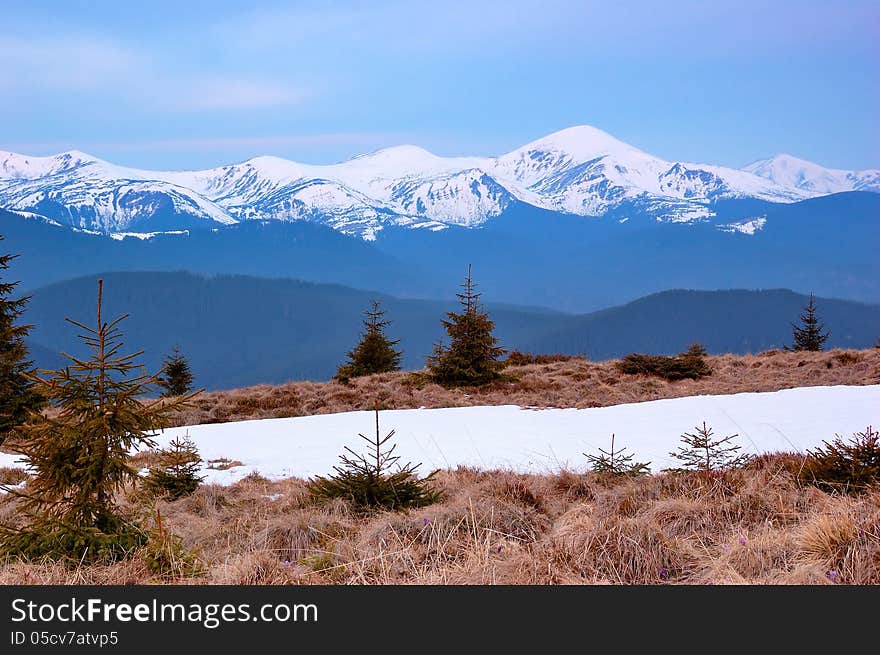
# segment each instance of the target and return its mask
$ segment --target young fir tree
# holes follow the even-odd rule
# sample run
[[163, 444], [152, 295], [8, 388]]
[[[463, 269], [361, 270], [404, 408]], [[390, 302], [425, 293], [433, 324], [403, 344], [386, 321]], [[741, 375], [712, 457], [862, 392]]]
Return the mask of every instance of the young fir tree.
[[393, 348], [400, 340], [390, 340], [385, 334], [385, 329], [391, 322], [383, 319], [385, 313], [381, 308], [380, 302], [373, 301], [371, 308], [365, 312], [366, 318], [363, 323], [365, 329], [356, 347], [348, 353], [348, 362], [340, 366], [335, 377], [340, 380], [372, 374], [390, 372], [400, 370], [401, 352]]
[[29, 420], [18, 430], [14, 451], [26, 457], [33, 474], [25, 491], [8, 490], [21, 498], [24, 527], [1, 526], [0, 531], [0, 549], [8, 555], [76, 561], [112, 560], [125, 555], [146, 541], [146, 531], [122, 514], [113, 497], [127, 483], [138, 480], [137, 472], [128, 465], [129, 451], [154, 445], [150, 437], [158, 430], [168, 426], [171, 414], [184, 406], [191, 396], [182, 396], [171, 401], [141, 400], [157, 382], [157, 375], [138, 374], [136, 359], [142, 352], [122, 356], [122, 336], [119, 326], [126, 314], [107, 323], [101, 316], [102, 283], [98, 282], [97, 324], [94, 328], [66, 319], [83, 332], [82, 337], [90, 352], [84, 359], [68, 356], [72, 364], [45, 377], [35, 376], [37, 390], [55, 406], [57, 412], [50, 416], [32, 412]]
[[16, 299], [10, 297], [19, 282], [6, 281], [4, 272], [8, 270], [10, 263], [16, 256], [12, 255], [0, 255], [0, 444], [2, 444], [12, 429], [24, 422], [28, 415], [29, 410], [38, 410], [44, 403], [44, 399], [36, 391], [29, 375], [33, 367], [32, 362], [28, 360], [28, 350], [24, 340], [30, 330], [30, 326], [17, 324], [29, 299], [25, 297]]
[[497, 345], [499, 341], [493, 336], [494, 323], [483, 309], [479, 301], [481, 294], [476, 292], [469, 265], [467, 276], [463, 285], [463, 292], [456, 294], [463, 310], [459, 313], [451, 312], [447, 313], [448, 320], [441, 321], [450, 339], [449, 347], [444, 349], [442, 344], [435, 345], [434, 351], [427, 361], [429, 373], [435, 382], [447, 387], [460, 386], [478, 386], [500, 379], [503, 363], [498, 360], [506, 351]]
[[395, 433], [394, 429], [382, 438], [379, 426], [379, 411], [375, 408], [375, 438], [358, 435], [369, 444], [370, 449], [367, 455], [358, 454], [346, 445], [345, 449], [350, 455], [340, 455], [341, 466], [334, 466], [335, 474], [328, 477], [319, 476], [310, 481], [309, 487], [313, 496], [320, 499], [344, 498], [360, 509], [367, 510], [378, 508], [393, 510], [421, 507], [437, 502], [442, 497], [440, 493], [431, 488], [431, 481], [436, 471], [419, 480], [415, 473], [420, 464], [399, 465], [399, 456], [394, 454], [396, 443], [387, 449], [386, 445]]
[[819, 323], [819, 320], [816, 314], [816, 307], [813, 295], [811, 292], [808, 304], [804, 307], [803, 312], [800, 317], [801, 325], [799, 326], [792, 324], [793, 336], [794, 342], [789, 350], [796, 351], [821, 351], [825, 342], [830, 337], [830, 332], [823, 332], [825, 326]]
[[164, 496], [172, 500], [176, 500], [194, 493], [203, 479], [198, 473], [202, 459], [199, 454], [195, 443], [187, 436], [183, 438], [177, 437], [170, 442], [168, 447], [159, 451], [157, 465], [151, 467], [148, 475], [144, 480], [144, 487], [156, 496]]
[[165, 398], [186, 395], [192, 391], [193, 377], [188, 361], [180, 351], [178, 346], [175, 346], [171, 354], [165, 358], [162, 377], [158, 378], [158, 385], [163, 389], [161, 396]]
[[880, 433], [869, 426], [864, 431], [855, 433], [851, 439], [845, 439], [837, 434], [832, 441], [823, 441], [823, 446], [807, 451], [807, 457], [800, 477], [818, 486], [848, 493], [861, 493], [875, 488], [880, 481]]
[[750, 461], [751, 456], [744, 454], [737, 454], [741, 447], [737, 445], [731, 445], [731, 440], [738, 436], [737, 434], [718, 439], [714, 439], [712, 428], [708, 427], [704, 421], [701, 427], [695, 427], [695, 433], [684, 433], [681, 438], [684, 445], [679, 447], [678, 451], [669, 454], [683, 463], [682, 468], [704, 472], [741, 467]]
[[649, 462], [633, 462], [634, 454], [624, 454], [626, 447], [615, 450], [615, 434], [611, 435], [611, 451], [605, 451], [599, 447], [599, 455], [584, 454], [590, 463], [592, 472], [600, 474], [609, 474], [616, 477], [641, 477], [650, 473]]

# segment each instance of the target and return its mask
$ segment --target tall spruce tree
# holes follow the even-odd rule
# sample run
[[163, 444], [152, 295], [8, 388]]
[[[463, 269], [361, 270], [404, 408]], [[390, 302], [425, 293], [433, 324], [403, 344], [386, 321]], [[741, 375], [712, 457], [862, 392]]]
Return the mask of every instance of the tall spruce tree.
[[504, 349], [498, 346], [498, 340], [493, 336], [494, 323], [483, 309], [479, 301], [481, 294], [476, 292], [470, 265], [461, 293], [457, 294], [462, 309], [460, 313], [451, 312], [447, 313], [448, 320], [441, 321], [450, 339], [449, 347], [444, 349], [442, 344], [435, 345], [434, 351], [427, 361], [428, 370], [433, 380], [444, 386], [478, 386], [500, 379], [503, 363], [497, 360], [505, 353]]
[[400, 370], [401, 353], [393, 347], [398, 344], [400, 340], [391, 340], [385, 334], [385, 329], [391, 322], [384, 319], [385, 312], [381, 308], [381, 303], [373, 301], [371, 307], [365, 313], [366, 318], [363, 322], [364, 330], [357, 345], [347, 355], [348, 361], [337, 369], [336, 379], [345, 380], [355, 377]]
[[793, 351], [819, 351], [823, 350], [823, 345], [830, 335], [829, 331], [823, 332], [824, 328], [824, 324], [820, 324], [816, 312], [816, 307], [813, 295], [811, 292], [808, 304], [804, 307], [803, 312], [800, 316], [801, 325], [799, 326], [792, 324], [793, 337], [794, 342], [790, 349]]
[[187, 394], [192, 391], [193, 377], [188, 361], [180, 351], [178, 346], [175, 346], [172, 352], [165, 359], [162, 375], [158, 381], [158, 385], [162, 390], [161, 397], [174, 397]]
[[112, 560], [124, 555], [145, 542], [146, 531], [121, 512], [113, 497], [126, 483], [138, 481], [137, 472], [127, 463], [130, 451], [155, 445], [150, 437], [158, 430], [168, 426], [172, 413], [182, 408], [192, 396], [181, 396], [171, 401], [142, 399], [157, 382], [159, 376], [136, 372], [142, 366], [135, 361], [142, 353], [120, 355], [123, 344], [119, 325], [127, 314], [106, 323], [102, 316], [102, 284], [98, 281], [97, 325], [93, 328], [69, 319], [65, 319], [79, 329], [90, 354], [83, 358], [68, 356], [71, 364], [44, 377], [35, 376], [37, 390], [55, 406], [57, 412], [50, 416], [32, 411], [30, 420], [17, 430], [17, 439], [11, 450], [26, 457], [34, 474], [24, 492], [6, 488], [20, 498], [25, 526], [0, 526], [0, 549], [8, 555], [76, 561]]
[[24, 422], [28, 415], [29, 410], [38, 410], [44, 403], [44, 399], [35, 391], [33, 383], [28, 376], [34, 365], [28, 358], [28, 349], [24, 340], [32, 326], [17, 324], [29, 299], [25, 297], [13, 299], [11, 295], [20, 282], [7, 281], [5, 273], [16, 255], [0, 255], [0, 445], [4, 442], [12, 429]]

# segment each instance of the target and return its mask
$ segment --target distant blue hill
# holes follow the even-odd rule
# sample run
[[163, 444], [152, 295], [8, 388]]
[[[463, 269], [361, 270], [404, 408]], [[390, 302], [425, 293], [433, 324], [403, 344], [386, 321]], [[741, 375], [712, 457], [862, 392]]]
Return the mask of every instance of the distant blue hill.
[[[121, 272], [104, 274], [105, 315], [131, 314], [123, 324], [127, 346], [132, 350], [145, 350], [144, 360], [150, 369], [158, 368], [164, 355], [177, 343], [190, 359], [198, 384], [213, 389], [303, 379], [328, 380], [358, 337], [362, 312], [373, 298], [382, 301], [390, 321], [389, 336], [400, 339], [406, 369], [421, 368], [435, 340], [444, 335], [439, 319], [457, 304], [451, 300], [410, 300], [344, 286], [241, 276], [204, 277], [189, 273]], [[634, 352], [675, 353], [700, 340], [712, 352], [752, 352], [781, 347], [790, 341], [791, 328], [807, 298], [801, 294], [779, 289], [759, 291], [666, 291], [594, 313], [576, 315], [538, 308], [494, 303], [489, 292], [484, 296], [503, 347], [531, 352], [584, 354], [596, 360]], [[35, 326], [31, 336], [34, 357], [41, 366], [58, 366], [58, 352], [82, 353], [76, 329], [62, 320], [67, 316], [88, 324], [93, 320], [97, 277], [88, 276], [35, 289], [24, 319]], [[880, 335], [880, 306], [818, 297], [820, 316], [831, 331], [829, 346], [860, 348], [872, 346]]]
[[85, 234], [0, 210], [0, 234], [5, 235], [4, 250], [21, 254], [13, 273], [28, 289], [102, 271], [182, 271], [299, 279], [379, 290], [398, 297], [444, 299], [452, 296], [470, 263], [487, 297], [500, 302], [543, 306], [579, 313], [623, 303], [667, 289], [782, 288], [829, 297], [880, 303], [880, 277], [876, 273], [876, 254], [880, 249], [880, 193], [847, 192], [789, 204], [776, 204], [753, 199], [719, 201], [711, 207], [717, 215], [711, 220], [681, 224], [659, 223], [643, 205], [623, 203], [606, 216], [593, 218], [556, 213], [514, 202], [501, 215], [474, 229], [450, 227], [439, 232], [388, 227], [372, 242], [344, 235], [322, 224], [307, 222], [253, 222], [183, 235], [161, 235], [145, 240]]

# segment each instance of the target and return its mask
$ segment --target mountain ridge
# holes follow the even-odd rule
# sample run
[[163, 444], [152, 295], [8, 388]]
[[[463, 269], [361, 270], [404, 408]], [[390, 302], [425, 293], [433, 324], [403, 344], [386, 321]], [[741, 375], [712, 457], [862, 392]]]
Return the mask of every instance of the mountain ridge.
[[714, 203], [726, 199], [749, 198], [784, 204], [837, 192], [855, 190], [880, 192], [880, 171], [841, 171], [798, 160], [796, 175], [788, 173], [792, 158], [760, 160], [742, 169], [667, 160], [653, 156], [593, 126], [575, 126], [552, 133], [497, 157], [440, 157], [416, 145], [391, 146], [332, 165], [310, 165], [268, 155], [210, 169], [189, 171], [153, 171], [119, 166], [76, 150], [41, 158], [0, 151], [0, 208], [38, 213], [64, 225], [106, 233], [158, 231], [162, 229], [215, 229], [250, 220], [313, 221], [370, 241], [382, 230], [392, 226], [440, 231], [452, 226], [479, 227], [518, 202], [554, 212], [587, 217], [602, 216], [631, 205], [663, 222], [688, 222], [715, 218]]
[[[229, 388], [264, 382], [329, 378], [356, 341], [364, 311], [373, 299], [381, 301], [390, 321], [389, 336], [401, 339], [405, 368], [421, 368], [435, 340], [443, 336], [440, 319], [458, 306], [451, 294], [446, 300], [404, 299], [380, 292], [288, 279], [270, 279], [236, 275], [203, 276], [186, 273], [154, 273], [134, 272], [91, 275], [34, 289], [23, 320], [35, 325], [30, 339], [40, 347], [33, 353], [39, 365], [58, 365], [50, 353], [82, 354], [76, 331], [63, 318], [88, 321], [94, 306], [98, 278], [104, 279], [104, 306], [107, 316], [130, 313], [122, 328], [132, 349], [146, 349], [144, 360], [148, 369], [156, 369], [171, 348], [178, 343], [190, 359], [199, 384], [214, 388]], [[505, 348], [544, 353], [585, 354], [596, 361], [632, 352], [678, 353], [694, 341], [701, 341], [710, 352], [751, 352], [781, 347], [791, 340], [790, 321], [795, 321], [807, 297], [785, 289], [700, 291], [678, 289], [653, 294], [619, 306], [584, 314], [553, 312], [545, 309], [487, 302], [486, 306], [496, 324], [496, 333]], [[870, 347], [880, 332], [880, 305], [818, 297], [820, 316], [832, 333], [828, 347]]]

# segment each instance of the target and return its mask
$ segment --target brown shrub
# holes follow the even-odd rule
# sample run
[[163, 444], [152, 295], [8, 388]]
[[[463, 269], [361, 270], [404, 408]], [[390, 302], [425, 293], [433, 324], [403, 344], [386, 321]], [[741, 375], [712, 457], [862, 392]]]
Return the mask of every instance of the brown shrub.
[[533, 364], [545, 364], [559, 362], [566, 362], [576, 358], [586, 360], [582, 356], [559, 354], [539, 354], [525, 353], [515, 350], [510, 352], [505, 360], [506, 366], [523, 366]]
[[832, 355], [835, 361], [842, 365], [847, 366], [856, 364], [862, 361], [862, 355], [857, 351], [835, 351]]
[[699, 344], [695, 344], [686, 352], [674, 356], [650, 355], [634, 353], [627, 355], [617, 364], [618, 368], [622, 373], [630, 375], [652, 375], [670, 381], [677, 381], [687, 379], [698, 379], [710, 375], [712, 371], [706, 361], [706, 353]]
[[823, 441], [822, 446], [808, 452], [800, 478], [809, 483], [847, 493], [861, 493], [880, 483], [880, 433], [869, 426], [864, 431], [858, 432], [846, 440], [837, 434], [831, 441]]

